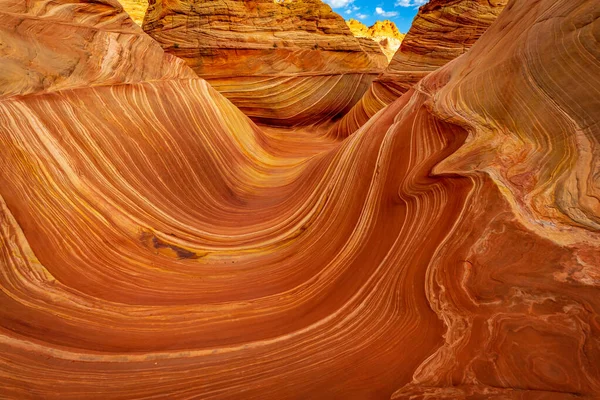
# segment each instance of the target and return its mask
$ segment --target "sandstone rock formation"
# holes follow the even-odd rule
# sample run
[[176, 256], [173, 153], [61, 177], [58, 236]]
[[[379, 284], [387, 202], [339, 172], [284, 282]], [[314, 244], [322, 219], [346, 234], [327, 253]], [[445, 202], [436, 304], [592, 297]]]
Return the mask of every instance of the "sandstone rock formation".
[[[115, 0], [0, 1], [0, 43], [10, 43], [0, 51], [0, 95], [0, 394], [2, 398], [87, 399], [174, 398], [231, 399], [595, 399], [600, 393], [600, 58], [598, 6], [588, 0], [511, 0], [494, 25], [466, 53], [427, 76], [344, 140], [335, 140], [306, 129], [291, 132], [273, 127], [259, 127], [181, 62], [158, 49], [125, 15]], [[26, 75], [27, 64], [41, 73]]]
[[376, 21], [373, 25], [369, 27], [367, 32], [370, 37], [386, 37], [395, 38], [399, 40], [403, 39], [405, 35], [400, 33], [395, 23], [389, 20], [385, 20], [381, 21]]
[[355, 19], [350, 19], [346, 21], [346, 23], [355, 37], [369, 37], [369, 33], [368, 32], [369, 28], [366, 25], [359, 21]]
[[388, 20], [378, 21], [370, 27], [368, 27], [361, 22], [354, 19], [349, 19], [346, 23], [356, 38], [368, 38], [378, 43], [379, 46], [388, 59], [391, 60], [398, 49], [405, 35], [399, 32], [394, 22]]
[[148, 5], [148, 0], [118, 0], [123, 7], [125, 11], [137, 25], [142, 26], [144, 18]]
[[319, 0], [305, 0], [278, 2], [271, 0], [244, 1], [240, 0], [173, 1], [151, 0], [143, 27], [168, 52], [186, 61], [199, 76], [207, 80], [245, 113], [256, 121], [273, 125], [291, 126], [321, 123], [345, 114], [362, 96], [371, 82], [387, 65], [386, 57], [368, 42], [359, 42], [352, 34], [341, 17]]
[[2, 3], [4, 8], [0, 11], [3, 16], [0, 55], [2, 62], [0, 77], [0, 96], [22, 95], [98, 85], [131, 83], [180, 77], [192, 78], [196, 76], [182, 61], [173, 56], [164, 53], [160, 46], [145, 34], [120, 8], [110, 1], [100, 1], [87, 4], [83, 7], [78, 3], [63, 0], [46, 4], [40, 1], [30, 2], [21, 1], [11, 2], [7, 0]]
[[385, 73], [379, 79], [384, 85], [388, 82], [396, 83], [401, 82], [399, 88], [402, 93], [426, 75], [466, 52], [479, 38], [497, 18], [509, 0], [431, 0], [421, 7], [399, 51], [394, 57]]
[[353, 132], [365, 123], [378, 111], [395, 100], [428, 74], [467, 51], [496, 19], [505, 6], [508, 0], [431, 0], [420, 8], [407, 35], [385, 71], [380, 75], [346, 118], [332, 130], [332, 134], [343, 137]]
[[377, 67], [377, 68], [382, 70], [387, 67], [388, 63], [387, 52], [386, 54], [385, 50], [379, 42], [365, 37], [356, 37], [356, 39], [360, 45], [363, 51], [367, 53], [373, 61]]

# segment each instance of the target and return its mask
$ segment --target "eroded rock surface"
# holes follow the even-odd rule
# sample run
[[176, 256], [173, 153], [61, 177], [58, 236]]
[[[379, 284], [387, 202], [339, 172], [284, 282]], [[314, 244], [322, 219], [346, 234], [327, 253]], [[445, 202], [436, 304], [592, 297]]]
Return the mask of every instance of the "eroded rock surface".
[[2, 60], [0, 75], [0, 97], [22, 95], [106, 84], [120, 84], [183, 77], [190, 78], [196, 76], [180, 59], [164, 53], [160, 46], [150, 38], [123, 12], [117, 3], [108, 0], [79, 4], [81, 3], [60, 0], [51, 2], [5, 1], [1, 10], [3, 20], [2, 24], [0, 56]]
[[348, 114], [345, 119], [332, 130], [332, 134], [342, 137], [352, 133], [365, 123], [378, 111], [395, 100], [428, 74], [464, 53], [471, 47], [497, 18], [509, 0], [432, 0], [420, 7], [409, 31], [404, 38], [400, 47], [393, 57], [388, 67], [373, 83], [364, 96]]
[[[495, 23], [468, 52], [428, 75], [344, 140], [321, 136], [311, 129], [284, 132], [276, 127], [259, 127], [181, 62], [164, 53], [126, 18], [115, 0], [0, 2], [0, 41], [12, 46], [0, 54], [0, 78], [0, 395], [6, 398], [83, 399], [131, 398], [294, 399], [596, 399], [600, 393], [600, 123], [600, 48], [597, 37], [600, 15], [594, 2], [582, 0], [511, 1]], [[42, 53], [48, 60], [39, 74], [53, 79], [21, 79]], [[63, 59], [76, 67], [64, 69]]]
[[361, 42], [354, 37], [341, 17], [320, 0], [310, 0], [275, 2], [271, 0], [245, 1], [171, 1], [158, 0], [150, 2], [143, 28], [151, 36], [168, 52], [186, 61], [199, 76], [207, 80], [252, 119], [266, 124], [288, 126], [322, 123], [345, 114], [360, 98], [371, 82], [388, 64], [384, 54], [368, 42]]
[[405, 35], [399, 31], [394, 23], [388, 20], [378, 21], [370, 27], [368, 27], [361, 22], [354, 19], [349, 19], [347, 24], [354, 36], [360, 38], [368, 38], [376, 42], [389, 60], [391, 60], [398, 49]]

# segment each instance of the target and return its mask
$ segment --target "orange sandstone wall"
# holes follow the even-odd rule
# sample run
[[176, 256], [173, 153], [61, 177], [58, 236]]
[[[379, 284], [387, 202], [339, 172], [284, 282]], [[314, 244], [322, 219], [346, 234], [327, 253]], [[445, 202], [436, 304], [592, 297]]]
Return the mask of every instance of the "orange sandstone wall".
[[181, 77], [190, 78], [196, 76], [182, 61], [166, 53], [134, 23], [116, 2], [108, 0], [80, 4], [76, 2], [61, 0], [48, 3], [39, 1], [5, 1], [2, 10], [2, 63], [0, 77], [0, 97], [46, 92], [79, 87], [86, 87], [104, 84], [121, 84]]
[[271, 0], [247, 1], [169, 1], [157, 0], [150, 3], [143, 27], [166, 51], [186, 61], [200, 77], [204, 78], [254, 120], [268, 124], [289, 126], [322, 123], [345, 114], [360, 98], [370, 83], [387, 64], [384, 54], [371, 44], [362, 43], [353, 36], [342, 18], [319, 0], [275, 2]]
[[[115, 1], [0, 2], [0, 40], [20, 44], [0, 54], [0, 62], [18, 72], [43, 52], [49, 60], [104, 61], [100, 69], [65, 70], [45, 62], [49, 83], [18, 83], [1, 69], [0, 141], [0, 395], [7, 398], [83, 399], [167, 398], [354, 399], [595, 399], [600, 393], [600, 188], [598, 181], [600, 158], [600, 74], [597, 6], [586, 0], [511, 1], [495, 23], [468, 52], [422, 79], [345, 140], [331, 140], [306, 131], [282, 136], [255, 124], [202, 79], [191, 77], [186, 66], [157, 49], [140, 31], [134, 36]], [[64, 39], [59, 43], [47, 39], [50, 31]]]
[[428, 74], [467, 51], [496, 19], [505, 6], [508, 0], [432, 0], [420, 8], [407, 35], [385, 71], [377, 77], [363, 97], [341, 123], [332, 129], [331, 135], [343, 137], [353, 132], [361, 126], [378, 111], [395, 100]]

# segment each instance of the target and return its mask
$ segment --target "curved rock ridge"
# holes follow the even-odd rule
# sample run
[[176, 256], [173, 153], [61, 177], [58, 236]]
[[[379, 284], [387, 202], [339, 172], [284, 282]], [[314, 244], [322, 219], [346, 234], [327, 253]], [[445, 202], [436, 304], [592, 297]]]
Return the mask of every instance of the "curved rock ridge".
[[379, 42], [375, 41], [370, 38], [356, 37], [361, 47], [371, 58], [376, 64], [378, 68], [383, 69], [387, 67], [389, 61], [384, 49]]
[[480, 38], [497, 18], [507, 4], [509, 0], [432, 0], [420, 7], [400, 50], [395, 56], [386, 73], [391, 74], [401, 74], [405, 72], [416, 71], [430, 72], [463, 54]]
[[[600, 96], [600, 48], [597, 35], [600, 17], [595, 3], [585, 0], [511, 0], [496, 22], [469, 51], [424, 78], [344, 140], [332, 140], [309, 129], [288, 130], [258, 126], [204, 80], [188, 77], [189, 70], [133, 79], [150, 59], [129, 57], [131, 65], [116, 83], [117, 62], [102, 70], [106, 80], [88, 74], [92, 86], [7, 88], [0, 104], [0, 397], [59, 399], [199, 398], [204, 399], [595, 399], [600, 393]], [[76, 53], [123, 10], [113, 1], [63, 1], [51, 14], [80, 21], [58, 46], [46, 39], [46, 17], [32, 18], [21, 44], [0, 58], [32, 64], [41, 51], [59, 57]], [[18, 19], [0, 19], [0, 38], [18, 29], [28, 12], [57, 4], [39, 0], [5, 13]], [[146, 39], [141, 35], [122, 42], [117, 53], [126, 55]], [[98, 42], [92, 56], [110, 60], [116, 49]], [[153, 57], [160, 65], [166, 56], [158, 50]], [[86, 72], [75, 69], [70, 81]], [[0, 0], [5, 11], [13, 2]]]
[[369, 38], [377, 43], [390, 62], [400, 45], [405, 35], [405, 34], [400, 33], [395, 24], [391, 21], [387, 20], [381, 21], [377, 21], [370, 27], [368, 27], [358, 20], [350, 19], [346, 21], [349, 28], [356, 38]]
[[182, 61], [171, 55], [164, 53], [160, 46], [145, 34], [138, 26], [133, 23], [115, 0], [104, 0], [81, 4], [66, 0], [57, 0], [52, 2], [32, 1], [3, 1], [0, 10], [3, 28], [0, 32], [2, 65], [0, 76], [0, 97], [53, 91], [84, 86], [138, 82], [174, 78], [191, 78], [196, 76]]
[[[432, 169], [433, 176], [470, 176], [475, 182], [463, 215], [429, 267], [427, 290], [432, 307], [447, 325], [445, 344], [418, 368], [411, 383], [394, 394], [395, 399], [417, 398], [448, 399], [483, 396], [494, 398], [545, 399], [595, 398], [600, 395], [600, 327], [598, 323], [600, 280], [600, 127], [600, 98], [596, 95], [600, 84], [600, 50], [597, 33], [600, 26], [600, 13], [593, 1], [511, 1], [495, 23], [468, 52], [432, 75], [449, 77], [448, 83], [433, 95], [431, 110], [438, 118], [465, 128], [469, 134], [461, 148]], [[449, 288], [461, 286], [459, 293]]]
[[333, 128], [331, 135], [344, 137], [356, 130], [378, 111], [395, 100], [428, 74], [467, 51], [480, 37], [496, 19], [509, 0], [431, 0], [420, 8], [409, 31], [403, 39], [400, 47], [394, 55], [385, 71], [376, 78], [363, 97], [341, 123]]
[[385, 55], [369, 42], [356, 40], [341, 17], [320, 0], [299, 0], [280, 2], [269, 0], [246, 1], [238, 0], [170, 1], [152, 0], [149, 6], [142, 28], [168, 52], [186, 61], [198, 75], [208, 81], [253, 120], [271, 125], [292, 126], [323, 123], [346, 113], [360, 98], [371, 82], [388, 64]]

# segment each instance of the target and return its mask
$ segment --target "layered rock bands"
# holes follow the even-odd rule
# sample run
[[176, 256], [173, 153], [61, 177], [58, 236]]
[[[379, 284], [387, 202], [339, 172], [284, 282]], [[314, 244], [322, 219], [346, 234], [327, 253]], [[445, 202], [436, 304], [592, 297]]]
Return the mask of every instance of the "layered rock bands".
[[385, 71], [377, 77], [361, 99], [342, 121], [330, 130], [333, 136], [344, 137], [352, 133], [369, 120], [377, 112], [395, 100], [430, 73], [467, 51], [495, 20], [504, 8], [509, 0], [431, 0], [420, 8], [409, 31]]
[[[468, 51], [423, 78], [343, 140], [307, 128], [290, 130], [258, 125], [178, 59], [166, 53], [137, 27], [114, 0], [0, 1], [0, 348], [0, 397], [19, 399], [149, 399], [153, 398], [254, 399], [594, 399], [600, 394], [600, 60], [598, 6], [588, 0], [511, 0], [495, 22]], [[186, 47], [179, 29], [160, 32], [176, 41], [187, 64], [199, 59], [199, 48]], [[235, 52], [215, 50], [215, 57], [193, 67], [197, 71], [217, 65], [219, 58], [232, 59]], [[356, 50], [359, 68], [370, 66], [368, 57]], [[175, 12], [175, 27], [185, 21]]]
[[295, 126], [322, 124], [342, 116], [361, 98], [374, 78], [387, 66], [387, 60], [377, 44], [368, 39], [358, 39], [353, 36], [342, 17], [332, 11], [330, 7], [319, 0], [283, 1], [278, 2], [271, 0], [244, 1], [240, 0], [226, 1], [216, 0], [196, 2], [191, 0], [177, 1], [151, 0], [142, 28], [168, 52], [186, 61], [191, 68], [255, 121], [268, 125]]

